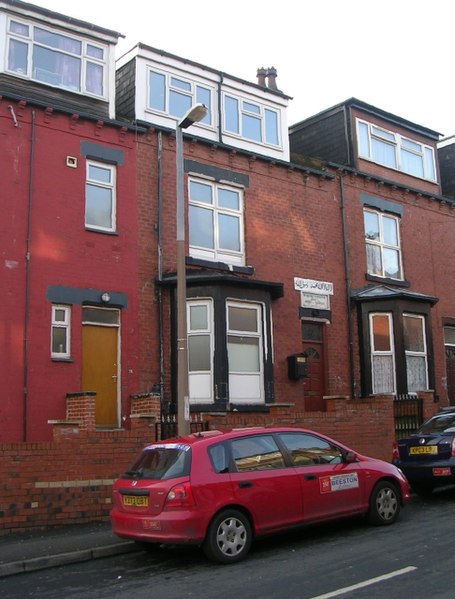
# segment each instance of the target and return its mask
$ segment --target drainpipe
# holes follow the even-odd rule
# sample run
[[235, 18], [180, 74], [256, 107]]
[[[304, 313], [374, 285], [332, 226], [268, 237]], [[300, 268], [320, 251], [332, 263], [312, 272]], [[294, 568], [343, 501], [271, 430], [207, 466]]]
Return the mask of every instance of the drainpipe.
[[218, 139], [219, 143], [223, 143], [223, 138], [222, 133], [223, 127], [223, 123], [222, 98], [222, 89], [224, 81], [224, 77], [222, 73], [220, 73], [220, 78], [218, 84], [218, 101], [217, 105], [218, 115]]
[[35, 146], [35, 111], [31, 111], [31, 133], [29, 163], [29, 181], [28, 192], [26, 252], [25, 257], [25, 287], [24, 310], [24, 328], [23, 351], [24, 360], [23, 373], [23, 408], [22, 431], [22, 438], [23, 442], [27, 442], [27, 432], [28, 384], [28, 356], [29, 314], [30, 292], [30, 260], [32, 212], [33, 188], [33, 173]]
[[[158, 281], [161, 282], [162, 278], [162, 132], [158, 132], [157, 161], [157, 223], [156, 227], [157, 237], [158, 269]], [[160, 385], [160, 408], [163, 404], [164, 400], [164, 338], [162, 288], [159, 284], [157, 291], [158, 312], [159, 334], [159, 342], [160, 378], [159, 387]]]
[[350, 296], [350, 291], [351, 287], [350, 282], [350, 276], [348, 242], [347, 236], [345, 208], [344, 183], [345, 172], [339, 171], [340, 202], [340, 206], [342, 230], [343, 249], [346, 296], [346, 301], [348, 328], [349, 362], [349, 370], [351, 390], [351, 398], [354, 399], [355, 392], [354, 363], [353, 345], [352, 324], [352, 318]]

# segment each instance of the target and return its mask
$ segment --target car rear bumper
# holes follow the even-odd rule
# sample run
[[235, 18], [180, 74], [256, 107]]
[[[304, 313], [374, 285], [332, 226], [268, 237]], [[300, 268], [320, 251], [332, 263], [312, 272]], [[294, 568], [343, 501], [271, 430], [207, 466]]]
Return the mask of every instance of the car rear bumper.
[[447, 461], [442, 461], [429, 464], [396, 464], [404, 473], [406, 477], [411, 484], [420, 482], [422, 483], [443, 484], [450, 484], [455, 482], [455, 468], [452, 463], [448, 463]]
[[143, 514], [135, 514], [122, 512], [116, 508], [111, 511], [110, 518], [113, 533], [120, 537], [133, 540], [164, 544], [199, 544], [204, 540], [206, 528], [205, 522], [202, 521], [200, 517], [189, 518], [187, 514], [183, 514], [177, 511], [173, 512], [163, 512], [158, 516]]

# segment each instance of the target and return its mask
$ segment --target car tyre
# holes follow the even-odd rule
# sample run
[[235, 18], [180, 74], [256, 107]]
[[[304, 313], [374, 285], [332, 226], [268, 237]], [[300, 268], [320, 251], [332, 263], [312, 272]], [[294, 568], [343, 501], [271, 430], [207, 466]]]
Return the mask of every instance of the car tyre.
[[207, 557], [213, 561], [223, 564], [227, 564], [237, 562], [243, 559], [247, 554], [250, 548], [252, 540], [252, 528], [248, 516], [238, 510], [233, 509], [229, 509], [221, 512], [214, 517], [208, 528], [205, 540], [202, 546], [203, 550]]
[[369, 503], [368, 520], [372, 525], [389, 525], [393, 523], [397, 520], [400, 510], [400, 496], [396, 485], [389, 481], [380, 481], [374, 488], [371, 494]]

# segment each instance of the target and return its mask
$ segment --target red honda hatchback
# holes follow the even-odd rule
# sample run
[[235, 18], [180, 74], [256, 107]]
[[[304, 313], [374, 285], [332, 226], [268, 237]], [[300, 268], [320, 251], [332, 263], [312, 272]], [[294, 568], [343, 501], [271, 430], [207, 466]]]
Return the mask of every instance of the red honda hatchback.
[[251, 428], [226, 431], [210, 431], [154, 443], [145, 448], [133, 465], [114, 485], [114, 506], [110, 514], [113, 532], [123, 538], [162, 544], [200, 544], [208, 557], [220, 563], [231, 563], [243, 559], [249, 551], [253, 538], [308, 524], [362, 514], [367, 515], [370, 522], [376, 525], [392, 524], [397, 518], [401, 507], [409, 498], [409, 486], [402, 472], [391, 464], [361, 455], [327, 437], [309, 430], [288, 428]]

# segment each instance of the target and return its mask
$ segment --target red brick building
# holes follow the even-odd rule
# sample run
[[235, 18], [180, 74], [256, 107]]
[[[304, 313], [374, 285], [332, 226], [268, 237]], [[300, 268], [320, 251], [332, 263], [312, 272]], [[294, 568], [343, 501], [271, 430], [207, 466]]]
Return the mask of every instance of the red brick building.
[[433, 390], [441, 406], [455, 403], [453, 369], [453, 360], [446, 350], [448, 340], [454, 338], [455, 310], [453, 300], [455, 289], [455, 203], [453, 198], [442, 195], [437, 146], [440, 134], [352, 98], [292, 127], [290, 133], [292, 151], [325, 160], [337, 177], [337, 193], [340, 203], [340, 224], [343, 228], [344, 264], [349, 304], [352, 386], [351, 395], [365, 397], [372, 393], [408, 394], [423, 390]]
[[96, 424], [102, 428], [119, 428], [125, 413], [129, 415], [129, 396], [137, 390], [138, 360], [136, 337], [138, 322], [137, 280], [138, 273], [135, 147], [141, 129], [115, 120], [114, 51], [119, 34], [20, 2], [9, 0], [0, 4], [3, 45], [0, 78], [0, 159], [2, 178], [0, 239], [2, 258], [1, 287], [4, 291], [0, 326], [2, 375], [0, 385], [0, 441], [38, 441], [53, 438], [48, 420], [66, 418], [66, 393], [89, 391], [97, 394]]
[[184, 132], [184, 163], [189, 391], [191, 413], [215, 417], [242, 413], [247, 424], [282, 403], [290, 413], [326, 412], [328, 400], [433, 391], [441, 406], [452, 400], [445, 351], [454, 329], [453, 200], [442, 195], [436, 149], [440, 134], [353, 99], [288, 128], [286, 109], [290, 98], [277, 88], [275, 68], [259, 69], [255, 84], [140, 43], [120, 59], [115, 70], [113, 53], [119, 34], [14, 0], [0, 0], [6, 41], [0, 76], [0, 130], [6, 141], [0, 147], [5, 192], [2, 196], [2, 286], [7, 289], [0, 360], [7, 365], [0, 405], [1, 440], [45, 440], [51, 435], [48, 419], [64, 419], [66, 394], [96, 392], [96, 427], [110, 430], [129, 426], [131, 394], [159, 394], [163, 409], [175, 412], [177, 391], [176, 228], [176, 125], [191, 106], [201, 102], [209, 109], [204, 119]]

